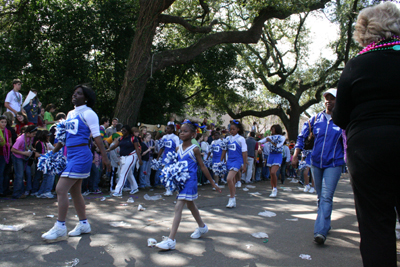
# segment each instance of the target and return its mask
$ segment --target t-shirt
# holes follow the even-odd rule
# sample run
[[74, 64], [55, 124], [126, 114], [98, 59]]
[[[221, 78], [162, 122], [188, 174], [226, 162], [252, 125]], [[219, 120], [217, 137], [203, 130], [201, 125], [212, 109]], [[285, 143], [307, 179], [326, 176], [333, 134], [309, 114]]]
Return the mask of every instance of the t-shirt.
[[[54, 121], [54, 117], [53, 116], [50, 112], [46, 111], [44, 115], [44, 120], [47, 121]], [[47, 131], [48, 129], [49, 131], [52, 125], [50, 124], [46, 124]]]
[[[14, 150], [15, 149], [23, 152], [26, 151], [25, 148], [25, 136], [24, 134], [20, 136], [19, 136], [16, 141], [14, 145], [13, 146]], [[26, 143], [26, 147], [29, 147], [30, 143], [31, 145], [33, 141], [33, 138], [28, 138], [27, 136], [26, 140], [27, 144]], [[23, 159], [26, 156], [22, 155], [13, 153], [13, 154], [15, 157]]]
[[[148, 147], [145, 142], [141, 142], [142, 152], [143, 153], [147, 151], [148, 149]], [[144, 161], [148, 161], [150, 157], [150, 151], [144, 155], [142, 155], [142, 160]]]
[[[9, 103], [11, 107], [12, 108], [18, 112], [21, 111], [22, 99], [22, 94], [13, 90], [11, 90], [7, 95], [5, 101]], [[11, 110], [7, 108], [7, 112], [8, 111], [12, 112], [15, 117], [15, 115]]]
[[34, 125], [33, 123], [29, 122], [26, 124], [16, 124], [15, 129], [17, 135], [20, 135], [21, 133], [21, 129], [25, 126]]

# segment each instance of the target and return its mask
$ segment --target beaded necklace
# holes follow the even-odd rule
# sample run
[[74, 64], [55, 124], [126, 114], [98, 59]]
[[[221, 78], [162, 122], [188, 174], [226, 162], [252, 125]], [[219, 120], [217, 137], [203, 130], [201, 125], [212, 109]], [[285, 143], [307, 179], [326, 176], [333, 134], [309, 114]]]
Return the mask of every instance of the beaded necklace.
[[370, 44], [362, 50], [359, 52], [357, 56], [370, 52], [377, 51], [388, 50], [392, 50], [399, 51], [400, 49], [400, 39], [398, 36], [394, 36], [389, 39], [382, 39], [380, 40], [376, 43], [374, 42]]

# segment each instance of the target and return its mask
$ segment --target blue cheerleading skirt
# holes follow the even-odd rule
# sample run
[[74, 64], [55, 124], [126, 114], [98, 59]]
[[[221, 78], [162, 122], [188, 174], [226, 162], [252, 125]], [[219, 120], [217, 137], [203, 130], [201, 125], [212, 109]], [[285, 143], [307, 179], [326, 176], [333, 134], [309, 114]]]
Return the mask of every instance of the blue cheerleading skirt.
[[282, 153], [270, 153], [267, 160], [267, 166], [270, 167], [275, 166], [273, 165], [280, 166], [281, 166], [282, 160]]
[[86, 146], [71, 147], [67, 147], [67, 165], [64, 171], [62, 172], [61, 177], [65, 177], [73, 179], [84, 179], [89, 177], [92, 165], [93, 156], [89, 147], [85, 145]]
[[227, 166], [227, 170], [230, 171], [232, 170], [238, 172], [243, 164], [243, 162], [235, 161], [229, 161], [229, 160], [228, 158]]
[[197, 178], [197, 172], [195, 173], [191, 172], [190, 174], [190, 178], [185, 182], [185, 187], [181, 190], [177, 196], [177, 199], [180, 200], [192, 201], [198, 198]]

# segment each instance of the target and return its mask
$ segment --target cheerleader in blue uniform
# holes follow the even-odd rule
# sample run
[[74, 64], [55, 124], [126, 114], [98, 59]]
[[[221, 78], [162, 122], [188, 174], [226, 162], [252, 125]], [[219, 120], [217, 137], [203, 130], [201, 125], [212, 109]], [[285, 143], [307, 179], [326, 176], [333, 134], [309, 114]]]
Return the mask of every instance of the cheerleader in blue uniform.
[[223, 141], [228, 144], [224, 149], [221, 156], [221, 162], [225, 157], [226, 153], [228, 153], [227, 166], [228, 173], [227, 180], [230, 193], [229, 201], [226, 207], [231, 208], [236, 207], [235, 191], [236, 193], [235, 183], [240, 180], [240, 174], [246, 172], [246, 164], [242, 164], [247, 161], [247, 145], [245, 140], [243, 136], [241, 136], [244, 132], [243, 125], [239, 121], [233, 120], [232, 124], [230, 124], [230, 132], [231, 136], [229, 136]]
[[41, 236], [44, 240], [52, 242], [65, 239], [67, 238], [67, 231], [65, 221], [69, 205], [68, 192], [70, 192], [76, 211], [80, 221], [73, 230], [68, 233], [69, 236], [78, 236], [84, 233], [91, 233], [91, 228], [86, 216], [85, 209], [85, 203], [81, 191], [82, 180], [89, 177], [92, 164], [92, 154], [88, 146], [90, 135], [92, 135], [101, 152], [103, 160], [103, 165], [110, 171], [111, 167], [100, 134], [100, 130], [98, 117], [95, 112], [90, 108], [94, 106], [96, 96], [94, 92], [88, 87], [84, 85], [79, 85], [74, 88], [72, 99], [75, 109], [68, 113], [66, 123], [66, 143], [58, 142], [52, 153], [58, 152], [65, 144], [67, 148], [67, 165], [65, 169], [62, 173], [56, 187], [58, 203], [58, 219], [53, 228]]
[[[207, 161], [212, 153], [212, 165], [216, 164], [221, 162], [222, 148], [222, 141], [220, 138], [220, 134], [218, 131], [214, 131], [212, 134], [213, 141], [211, 143], [211, 148], [209, 154], [208, 152]], [[214, 175], [214, 179], [216, 184], [218, 185], [219, 180], [219, 176], [218, 175]]]
[[188, 122], [183, 124], [181, 128], [180, 137], [183, 142], [177, 149], [178, 159], [179, 162], [187, 162], [190, 176], [190, 178], [186, 180], [184, 189], [180, 190], [177, 198], [177, 202], [175, 208], [175, 214], [169, 238], [155, 245], [157, 247], [163, 250], [175, 249], [176, 242], [175, 238], [181, 219], [183, 207], [186, 205], [191, 212], [199, 227], [192, 233], [190, 237], [195, 239], [200, 238], [201, 235], [208, 232], [208, 227], [202, 220], [198, 209], [194, 202], [194, 200], [198, 198], [197, 189], [197, 165], [199, 165], [201, 169], [213, 187], [219, 192], [221, 192], [220, 188], [214, 183], [206, 166], [204, 165], [200, 151], [197, 145], [192, 144], [191, 140], [193, 139], [196, 134], [196, 126], [192, 123]]
[[[162, 154], [162, 162], [164, 162], [164, 160], [169, 152], [175, 152], [177, 147], [178, 147], [180, 142], [178, 136], [174, 134], [175, 128], [174, 130], [174, 125], [171, 124], [166, 126], [166, 135], [164, 135], [161, 139], [161, 143], [162, 141], [164, 145], [160, 150], [158, 154], [157, 160], [159, 159]], [[164, 196], [173, 196], [172, 192], [168, 189], [167, 188], [164, 194]], [[161, 168], [156, 174], [156, 179], [160, 180], [159, 179], [159, 177], [161, 173]], [[157, 185], [158, 181], [156, 181]]]
[[267, 162], [267, 166], [268, 166], [270, 171], [272, 192], [269, 197], [275, 198], [277, 195], [277, 172], [282, 162], [283, 145], [284, 145], [286, 138], [282, 135], [283, 133], [281, 126], [276, 124], [271, 126], [271, 136], [270, 136], [259, 141], [261, 143], [269, 142], [269, 154]]

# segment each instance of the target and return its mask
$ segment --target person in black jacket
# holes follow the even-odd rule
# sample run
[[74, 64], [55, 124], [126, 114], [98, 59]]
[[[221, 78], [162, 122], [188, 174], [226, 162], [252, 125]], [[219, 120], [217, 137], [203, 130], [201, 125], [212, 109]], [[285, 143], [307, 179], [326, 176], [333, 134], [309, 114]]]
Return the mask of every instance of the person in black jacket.
[[400, 57], [400, 10], [392, 3], [386, 2], [376, 6], [364, 9], [359, 14], [355, 28], [354, 38], [364, 49], [346, 64], [339, 82], [336, 103], [333, 113], [333, 119], [335, 124], [346, 130], [347, 140], [347, 162], [352, 181], [357, 215], [361, 239], [360, 248], [364, 266], [397, 266], [395, 226], [396, 222], [396, 199], [400, 194], [400, 178], [396, 169], [392, 164], [400, 161], [400, 142], [392, 142], [400, 137], [400, 85], [398, 77]]

